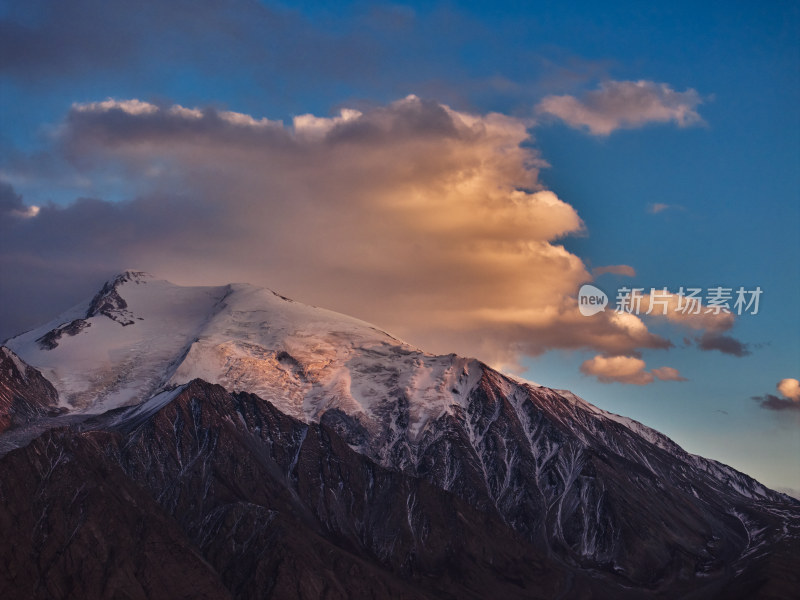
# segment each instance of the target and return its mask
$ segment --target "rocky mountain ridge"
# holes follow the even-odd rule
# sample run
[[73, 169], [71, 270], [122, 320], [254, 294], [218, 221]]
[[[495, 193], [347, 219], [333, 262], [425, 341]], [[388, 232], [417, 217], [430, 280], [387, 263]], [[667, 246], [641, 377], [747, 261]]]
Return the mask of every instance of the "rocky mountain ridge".
[[[6, 342], [54, 385], [63, 414], [19, 424], [0, 436], [1, 464], [47, 499], [37, 520], [24, 521], [18, 506], [4, 495], [6, 516], [21, 540], [50, 516], [55, 505], [75, 528], [61, 543], [53, 564], [15, 577], [50, 585], [49, 568], [66, 577], [65, 553], [93, 552], [89, 546], [68, 550], [90, 522], [100, 527], [100, 516], [75, 512], [82, 503], [62, 504], [70, 494], [70, 475], [54, 477], [64, 469], [105, 469], [148, 498], [148, 508], [116, 498], [124, 515], [142, 510], [168, 522], [185, 547], [185, 561], [208, 560], [208, 590], [220, 583], [233, 597], [256, 597], [256, 589], [271, 589], [274, 597], [318, 597], [323, 590], [332, 597], [482, 597], [503, 585], [504, 597], [713, 598], [788, 597], [799, 581], [790, 567], [800, 555], [800, 503], [723, 464], [687, 453], [665, 436], [634, 421], [602, 411], [574, 395], [505, 376], [474, 359], [426, 354], [361, 321], [287, 300], [272, 292], [240, 284], [207, 288], [183, 288], [130, 271], [109, 282], [93, 299], [42, 327]], [[27, 402], [42, 402], [37, 386], [16, 393]], [[277, 550], [291, 566], [286, 572], [267, 555]], [[55, 347], [40, 342], [56, 330], [64, 332]], [[148, 556], [139, 556], [128, 578], [147, 566]], [[23, 564], [21, 544], [6, 564]], [[329, 561], [355, 570], [339, 576]], [[304, 561], [323, 570], [311, 580]], [[102, 487], [96, 476], [83, 474], [88, 484]], [[37, 465], [21, 474], [19, 464]], [[368, 584], [354, 576], [367, 573]]]

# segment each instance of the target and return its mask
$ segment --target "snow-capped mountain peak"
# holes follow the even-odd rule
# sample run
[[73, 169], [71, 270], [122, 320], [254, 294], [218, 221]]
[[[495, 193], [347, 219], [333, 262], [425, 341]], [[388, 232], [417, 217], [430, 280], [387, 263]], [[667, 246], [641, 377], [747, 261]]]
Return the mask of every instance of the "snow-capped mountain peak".
[[402, 393], [410, 402], [411, 431], [419, 433], [431, 418], [437, 418], [464, 399], [480, 375], [479, 363], [451, 355], [433, 357], [364, 322], [337, 313], [291, 301], [269, 290], [242, 283], [213, 287], [182, 287], [138, 271], [126, 271], [105, 283], [94, 297], [49, 324], [9, 340], [7, 345], [54, 383], [63, 406], [75, 411], [96, 412], [139, 403], [164, 388], [179, 385], [196, 378], [220, 384], [230, 390], [269, 395], [284, 413], [305, 420], [317, 420], [332, 407], [370, 420], [380, 400]]
[[57, 389], [62, 406], [72, 410], [102, 411], [119, 406], [136, 403], [153, 394], [163, 383], [164, 374], [195, 338], [209, 314], [226, 293], [225, 287], [183, 288], [138, 272], [127, 271], [105, 283], [97, 294], [49, 323], [10, 340], [6, 344], [27, 362], [39, 369]]

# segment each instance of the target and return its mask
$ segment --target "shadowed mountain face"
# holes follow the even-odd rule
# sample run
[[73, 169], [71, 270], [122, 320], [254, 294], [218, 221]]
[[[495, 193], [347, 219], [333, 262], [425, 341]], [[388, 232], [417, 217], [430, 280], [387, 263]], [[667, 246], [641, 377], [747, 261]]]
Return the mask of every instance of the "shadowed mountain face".
[[[15, 369], [0, 369], [0, 391], [12, 389], [18, 412], [33, 416], [10, 422], [0, 441], [0, 526], [7, 542], [0, 547], [0, 596], [6, 598], [263, 598], [792, 598], [800, 582], [792, 567], [800, 557], [800, 504], [721, 464], [686, 453], [666, 437], [631, 420], [601, 411], [569, 393], [513, 380], [474, 360], [425, 354], [361, 322], [294, 303], [254, 288], [183, 288], [126, 273], [105, 286], [88, 304], [9, 344], [54, 380], [59, 398], [43, 376], [4, 349]], [[176, 305], [181, 312], [172, 333], [145, 321], [169, 321]], [[61, 330], [57, 346], [36, 341]], [[81, 381], [79, 364], [92, 365], [92, 377]], [[49, 409], [59, 401], [66, 415], [46, 415]], [[182, 379], [196, 374], [223, 385]], [[111, 361], [95, 365], [90, 361], [104, 353]], [[65, 333], [63, 324], [82, 322]]]
[[14, 426], [20, 426], [45, 415], [57, 413], [58, 395], [54, 387], [41, 374], [38, 370], [24, 363], [17, 355], [7, 348], [0, 346], [0, 434]]

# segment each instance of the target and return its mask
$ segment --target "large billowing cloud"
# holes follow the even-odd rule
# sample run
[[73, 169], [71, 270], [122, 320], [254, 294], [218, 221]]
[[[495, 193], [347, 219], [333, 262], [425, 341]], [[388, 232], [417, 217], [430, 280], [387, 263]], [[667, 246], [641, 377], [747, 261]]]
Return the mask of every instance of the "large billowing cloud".
[[[0, 290], [10, 300], [3, 334], [17, 333], [23, 313], [53, 312], [91, 292], [101, 279], [122, 268], [136, 267], [183, 284], [247, 281], [267, 286], [290, 296], [361, 317], [430, 350], [474, 355], [497, 364], [511, 365], [523, 354], [534, 355], [552, 348], [591, 349], [613, 357], [634, 354], [645, 348], [667, 348], [671, 342], [651, 332], [638, 316], [609, 310], [587, 319], [578, 312], [574, 293], [591, 277], [582, 261], [558, 242], [584, 229], [577, 212], [538, 182], [539, 159], [529, 145], [528, 122], [498, 114], [472, 115], [411, 96], [385, 106], [343, 111], [333, 117], [297, 116], [291, 125], [227, 111], [157, 105], [135, 100], [75, 104], [58, 130], [59, 151], [86, 177], [116, 177], [133, 199], [115, 202], [84, 197], [67, 206], [43, 205], [34, 217], [9, 188], [2, 203], [17, 214], [0, 214], [0, 267], [5, 272]], [[677, 379], [664, 370], [662, 379]]]
[[662, 123], [673, 122], [682, 127], [703, 123], [696, 109], [702, 102], [700, 95], [692, 88], [679, 93], [666, 84], [641, 80], [637, 81], [608, 81], [601, 84], [599, 89], [589, 92], [581, 99], [568, 95], [544, 97], [536, 107], [538, 113], [552, 115], [559, 118], [572, 127], [585, 129], [593, 135], [605, 136], [616, 130], [638, 128], [650, 123]]

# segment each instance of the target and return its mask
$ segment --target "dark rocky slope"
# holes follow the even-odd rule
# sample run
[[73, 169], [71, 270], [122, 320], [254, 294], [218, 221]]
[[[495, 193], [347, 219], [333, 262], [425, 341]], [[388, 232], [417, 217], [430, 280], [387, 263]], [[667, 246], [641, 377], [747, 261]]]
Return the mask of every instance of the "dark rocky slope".
[[[465, 423], [442, 424], [451, 451], [448, 460], [464, 465], [461, 476], [443, 490], [441, 456], [418, 462], [431, 467], [417, 476], [384, 467], [353, 449], [329, 424], [307, 424], [282, 414], [268, 402], [250, 394], [230, 394], [221, 387], [198, 381], [139, 407], [121, 409], [45, 433], [0, 458], [0, 598], [444, 598], [790, 598], [798, 583], [791, 566], [798, 556], [797, 505], [780, 497], [754, 500], [719, 494], [712, 476], [701, 482], [667, 452], [645, 447], [653, 473], [609, 450], [559, 450], [579, 463], [564, 495], [561, 480], [533, 462], [508, 476], [497, 464], [487, 489], [525, 489], [527, 468], [549, 484], [502, 504], [481, 489], [482, 476], [472, 472], [489, 459], [473, 456], [459, 434]], [[485, 417], [504, 434], [493, 434], [489, 425], [483, 438], [496, 455], [511, 436], [503, 419], [505, 398], [490, 398], [490, 380], [475, 397], [482, 415], [471, 417], [477, 427]], [[561, 435], [562, 445], [577, 444], [533, 402], [526, 409], [549, 440]], [[599, 531], [587, 527], [582, 497], [590, 497], [601, 484]], [[597, 531], [597, 546], [610, 555], [605, 565], [596, 554], [576, 559], [584, 531]], [[624, 446], [630, 430], [611, 427], [602, 435]], [[691, 483], [703, 500], [682, 489]], [[561, 517], [552, 508], [561, 503]]]

